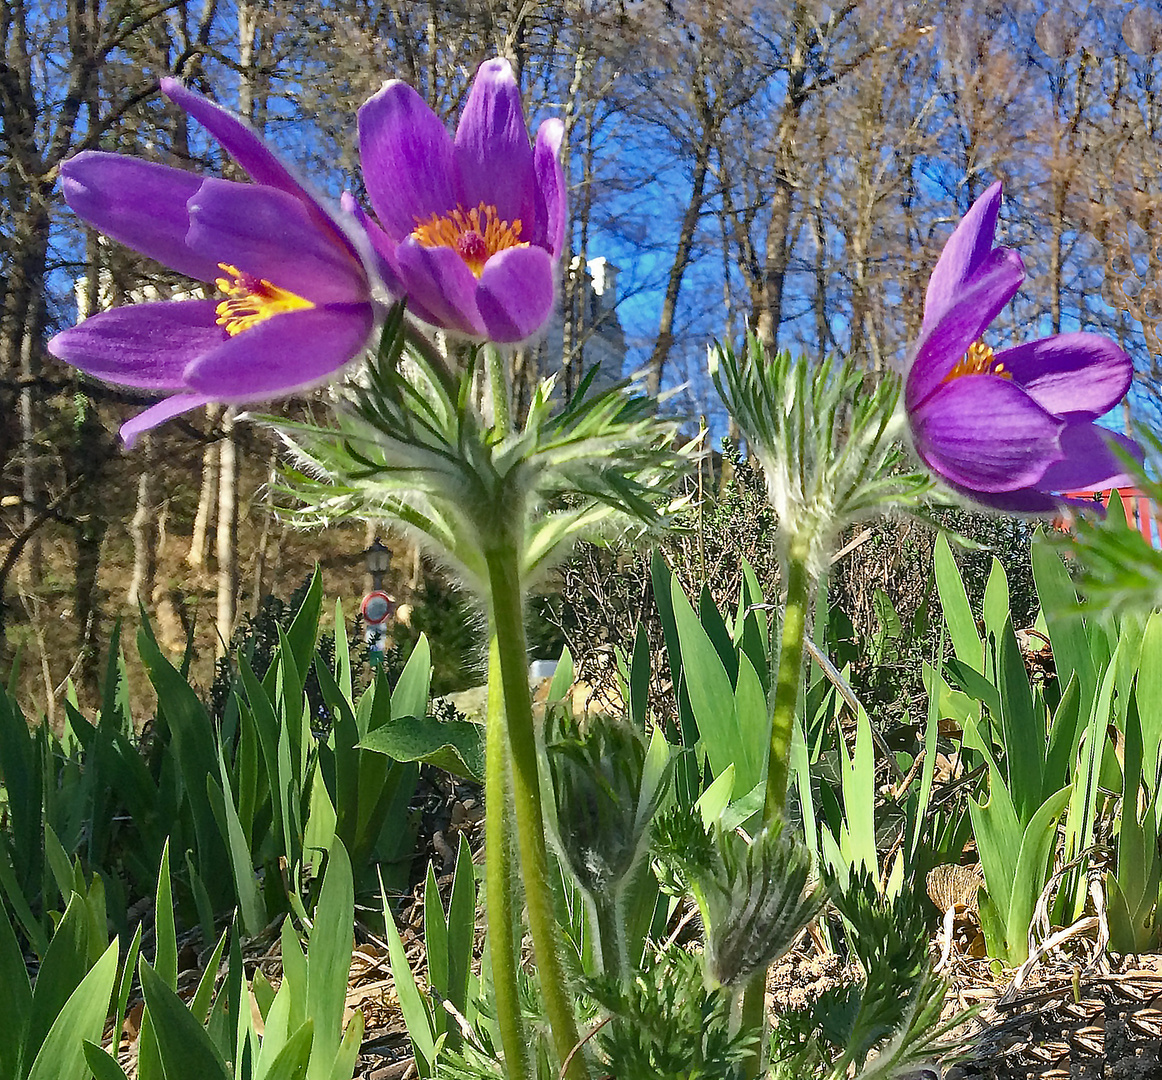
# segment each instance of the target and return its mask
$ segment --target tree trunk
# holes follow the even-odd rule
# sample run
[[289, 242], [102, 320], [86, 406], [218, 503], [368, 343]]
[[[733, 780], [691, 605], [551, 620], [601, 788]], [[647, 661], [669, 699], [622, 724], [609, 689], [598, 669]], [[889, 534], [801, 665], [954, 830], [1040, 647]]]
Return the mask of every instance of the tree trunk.
[[148, 603], [152, 595], [157, 561], [157, 529], [155, 525], [155, 498], [153, 468], [153, 439], [147, 436], [143, 440], [139, 451], [141, 471], [138, 479], [136, 509], [130, 525], [130, 534], [133, 542], [134, 556], [133, 574], [128, 591], [127, 602], [132, 608]]
[[[219, 462], [219, 447], [215, 441], [207, 444], [203, 455], [202, 484], [186, 563], [193, 569], [204, 570], [206, 566], [208, 536], [213, 520], [217, 497]], [[211, 405], [206, 410], [211, 430], [220, 414], [220, 407]]]
[[276, 475], [278, 452], [276, 447], [270, 454], [268, 473], [269, 482], [259, 507], [262, 517], [262, 529], [255, 553], [250, 610], [252, 615], [257, 615], [267, 590], [266, 581], [266, 573], [272, 524], [275, 516], [271, 509], [269, 493]]
[[74, 517], [73, 531], [76, 566], [75, 573], [73, 616], [77, 626], [80, 682], [88, 694], [94, 698], [99, 694], [100, 672], [102, 655], [101, 612], [98, 579], [103, 541], [108, 525], [101, 487], [101, 474], [109, 453], [105, 431], [97, 417], [94, 404], [86, 399], [82, 404], [83, 412], [76, 430], [73, 457], [82, 480], [73, 505]]
[[658, 332], [653, 351], [648, 362], [646, 382], [647, 392], [650, 396], [656, 396], [660, 389], [665, 366], [674, 343], [674, 325], [678, 300], [684, 275], [691, 261], [695, 238], [700, 221], [705, 195], [705, 182], [709, 167], [715, 132], [715, 127], [708, 110], [704, 110], [701, 137], [694, 160], [694, 173], [690, 196], [681, 223], [674, 257], [667, 280]]
[[770, 355], [777, 348], [779, 329], [782, 319], [782, 302], [789, 255], [794, 193], [795, 145], [802, 106], [801, 87], [792, 87], [789, 91], [777, 138], [778, 146], [773, 188], [770, 198], [770, 217], [768, 225], [762, 291], [762, 304], [756, 322], [756, 333]]
[[234, 626], [238, 574], [237, 559], [237, 529], [238, 523], [236, 446], [234, 436], [234, 409], [226, 408], [222, 419], [223, 436], [219, 444], [218, 516], [216, 537], [217, 577], [217, 628], [219, 653], [223, 654], [228, 650]]

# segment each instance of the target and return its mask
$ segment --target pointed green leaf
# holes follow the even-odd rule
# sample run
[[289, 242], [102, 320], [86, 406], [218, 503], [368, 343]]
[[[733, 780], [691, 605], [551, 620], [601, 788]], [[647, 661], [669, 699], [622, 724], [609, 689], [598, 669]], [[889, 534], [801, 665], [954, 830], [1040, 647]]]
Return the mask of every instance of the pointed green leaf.
[[334, 615], [335, 654], [335, 666], [334, 679], [346, 700], [352, 700], [353, 686], [350, 649], [341, 600], [336, 599]]
[[435, 1056], [435, 1036], [433, 1028], [433, 1019], [416, 984], [385, 893], [380, 887], [389, 951], [389, 960], [398, 998], [406, 1027], [417, 1056], [422, 1059], [429, 1072]]
[[391, 717], [424, 717], [427, 712], [430, 691], [431, 675], [430, 649], [426, 635], [421, 634], [403, 670], [391, 696]]
[[1035, 711], [1026, 668], [1007, 612], [999, 635], [996, 639], [998, 682], [1001, 707], [1001, 720], [1009, 788], [1021, 822], [1027, 823], [1041, 804], [1046, 742], [1045, 717]]
[[[447, 975], [445, 996], [461, 1015], [468, 1016], [468, 990], [471, 974], [475, 933], [476, 893], [475, 869], [470, 848], [465, 833], [461, 833], [447, 917]], [[461, 1038], [458, 1024], [449, 1024], [447, 1045], [451, 1048], [458, 1047]]]
[[25, 1062], [37, 1050], [89, 969], [88, 960], [88, 925], [83, 897], [73, 892], [62, 919], [55, 932], [41, 963], [34, 986], [25, 1045]]
[[364, 1034], [364, 1018], [362, 1010], [357, 1010], [347, 1027], [334, 1062], [329, 1080], [352, 1080]]
[[1075, 673], [1079, 681], [1082, 701], [1090, 701], [1096, 690], [1096, 678], [1084, 621], [1076, 610], [1078, 602], [1074, 587], [1060, 556], [1043, 534], [1034, 538], [1031, 548], [1031, 562], [1036, 586], [1052, 647], [1059, 683], [1064, 687]]
[[118, 946], [114, 941], [78, 984], [54, 1017], [33, 1061], [26, 1080], [88, 1080], [84, 1041], [100, 1042], [117, 973]]
[[983, 649], [960, 573], [948, 543], [946, 536], [942, 533], [937, 539], [934, 550], [934, 568], [939, 596], [956, 657], [963, 663], [983, 674]]
[[988, 799], [982, 803], [973, 798], [969, 799], [969, 810], [982, 868], [989, 893], [996, 903], [999, 911], [1008, 912], [1024, 831], [1000, 770], [971, 720], [964, 729], [964, 744], [980, 751], [988, 764], [989, 778]]
[[314, 1033], [314, 1023], [309, 1019], [288, 1037], [266, 1068], [259, 1074], [256, 1070], [255, 1080], [303, 1080], [308, 1074], [309, 1065], [313, 1060], [312, 1046]]
[[730, 763], [705, 790], [697, 801], [696, 806], [700, 813], [705, 826], [709, 828], [717, 821], [729, 803], [735, 781], [735, 767]]
[[714, 645], [685, 596], [676, 579], [672, 583], [671, 602], [681, 646], [684, 679], [701, 741], [716, 777], [730, 765], [734, 765], [739, 787], [749, 789], [761, 774], [761, 743], [757, 746], [747, 742], [740, 731], [733, 707], [734, 687]]
[[266, 913], [255, 875], [253, 860], [234, 803], [224, 760], [220, 756], [219, 763], [222, 787], [211, 776], [206, 778], [208, 797], [222, 819], [221, 835], [229, 852], [231, 869], [244, 928], [248, 935], [255, 936], [265, 927]]
[[1025, 830], [1021, 841], [1006, 924], [1006, 936], [1009, 948], [1008, 961], [1015, 964], [1024, 962], [1028, 955], [1028, 933], [1036, 904], [1048, 879], [1049, 863], [1056, 837], [1058, 820], [1070, 798], [1071, 788], [1066, 787], [1050, 796], [1033, 816]]
[[[424, 936], [429, 988], [442, 997], [447, 997], [448, 979], [448, 933], [446, 919], [442, 906], [433, 865], [429, 862], [424, 891]], [[447, 1031], [447, 1013], [441, 1009], [436, 1011], [434, 1018], [437, 1036]]]
[[[190, 1004], [190, 1012], [203, 1026], [208, 1019], [213, 1002], [214, 994], [218, 971], [227, 941], [228, 931], [224, 929], [206, 965]], [[256, 971], [256, 977], [262, 973]]]
[[139, 978], [166, 1080], [233, 1080], [226, 1065], [207, 1032], [177, 995], [143, 958], [139, 964]]
[[128, 1080], [127, 1076], [116, 1059], [101, 1047], [90, 1040], [83, 1040], [83, 1047], [85, 1061], [95, 1080]]
[[317, 564], [307, 591], [286, 635], [286, 641], [292, 651], [297, 671], [302, 672], [308, 671], [315, 652], [319, 620], [322, 611], [323, 591], [322, 577]]
[[575, 671], [572, 656], [567, 646], [564, 647], [550, 683], [547, 700], [551, 702], [561, 701], [565, 699], [574, 681]]
[[176, 991], [177, 987], [178, 966], [176, 932], [171, 888], [169, 844], [168, 838], [164, 846], [159, 872], [155, 904], [155, 950], [154, 969], [170, 988]]
[[0, 904], [0, 1016], [4, 1016], [7, 1037], [0, 1038], [0, 1077], [9, 1080], [15, 1076], [32, 1004], [32, 990], [23, 956], [15, 933], [3, 904]]
[[307, 1014], [315, 1023], [314, 1049], [309, 1074], [313, 1080], [323, 1080], [327, 1077], [342, 1036], [342, 1020], [354, 938], [354, 893], [350, 861], [341, 841], [336, 839], [331, 847], [319, 901], [308, 944], [307, 970]]
[[1162, 739], [1162, 613], [1156, 612], [1149, 617], [1143, 637], [1135, 692], [1142, 724], [1144, 772], [1153, 791], [1156, 786], [1156, 771]]
[[982, 606], [982, 611], [986, 637], [990, 635], [999, 637], [1003, 630], [1005, 623], [1010, 617], [1009, 587], [1006, 574], [1000, 560], [993, 556], [989, 576], [987, 580]]

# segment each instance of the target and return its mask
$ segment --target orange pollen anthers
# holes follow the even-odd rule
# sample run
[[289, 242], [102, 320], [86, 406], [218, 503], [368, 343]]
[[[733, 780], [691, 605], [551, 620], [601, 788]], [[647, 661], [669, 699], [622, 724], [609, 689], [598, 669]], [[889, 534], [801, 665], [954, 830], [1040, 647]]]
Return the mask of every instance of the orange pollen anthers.
[[968, 349], [966, 353], [956, 364], [942, 381], [947, 382], [962, 376], [988, 374], [994, 375], [1011, 380], [1012, 374], [1006, 370], [1004, 363], [996, 360], [994, 350], [980, 341], [975, 341]]
[[222, 326], [230, 336], [234, 336], [275, 315], [313, 308], [312, 302], [263, 280], [242, 272], [230, 264], [219, 263], [219, 267], [227, 276], [216, 280], [216, 286], [229, 298], [216, 305], [217, 325]]
[[522, 224], [519, 218], [510, 223], [500, 219], [496, 207], [482, 203], [467, 212], [458, 207], [446, 215], [433, 214], [428, 220], [418, 221], [411, 235], [425, 247], [449, 247], [455, 249], [478, 279], [488, 259], [506, 249], [530, 246], [520, 240]]

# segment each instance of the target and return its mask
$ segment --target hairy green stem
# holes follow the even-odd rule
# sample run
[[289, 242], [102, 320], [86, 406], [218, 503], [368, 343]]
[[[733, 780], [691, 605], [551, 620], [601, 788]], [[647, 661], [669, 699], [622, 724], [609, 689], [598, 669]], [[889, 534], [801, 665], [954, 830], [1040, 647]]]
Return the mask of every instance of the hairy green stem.
[[[558, 950], [558, 931], [549, 876], [528, 670], [527, 646], [523, 618], [523, 592], [517, 546], [513, 544], [487, 549], [492, 623], [498, 650], [512, 769], [512, 787], [521, 867], [530, 930], [544, 1005], [559, 1063], [565, 1061], [579, 1042], [578, 1028]], [[573, 1054], [566, 1076], [570, 1080], [590, 1080], [582, 1053]]]
[[507, 363], [505, 356], [493, 345], [485, 345], [486, 369], [491, 399], [493, 423], [497, 430], [507, 433], [511, 430], [511, 418], [508, 383], [506, 367]]
[[807, 609], [809, 604], [811, 579], [805, 561], [805, 553], [793, 545], [783, 565], [787, 593], [784, 611], [783, 627], [771, 718], [770, 747], [767, 776], [764, 821], [768, 826], [784, 814], [789, 775], [791, 741], [801, 683]]
[[[790, 766], [790, 748], [801, 683], [807, 609], [810, 598], [811, 577], [806, 564], [806, 552], [793, 544], [783, 563], [786, 594], [781, 642], [772, 709], [769, 754], [764, 812], [764, 824], [769, 826], [781, 818], [785, 808]], [[757, 1032], [760, 1038], [754, 1054], [745, 1064], [744, 1075], [750, 1080], [761, 1075], [765, 1046], [765, 993], [767, 969], [763, 968], [755, 974], [745, 990], [741, 1007], [741, 1021], [744, 1029]]]
[[621, 980], [629, 970], [629, 965], [624, 930], [623, 893], [620, 886], [609, 896], [590, 895], [588, 899], [590, 904], [597, 938], [595, 945], [599, 954], [600, 969], [608, 976]]
[[486, 767], [485, 771], [486, 909], [491, 966], [497, 1017], [507, 1074], [513, 1080], [529, 1080], [532, 1076], [519, 999], [518, 962], [512, 900], [512, 873], [508, 824], [508, 755], [499, 647], [495, 627], [490, 625], [486, 730]]
[[766, 1026], [765, 991], [768, 969], [763, 967], [752, 978], [743, 991], [740, 1013], [740, 1026], [743, 1031], [756, 1033], [759, 1039], [752, 1054], [744, 1063], [744, 1077], [748, 1080], [754, 1080], [761, 1075], [765, 1053]]

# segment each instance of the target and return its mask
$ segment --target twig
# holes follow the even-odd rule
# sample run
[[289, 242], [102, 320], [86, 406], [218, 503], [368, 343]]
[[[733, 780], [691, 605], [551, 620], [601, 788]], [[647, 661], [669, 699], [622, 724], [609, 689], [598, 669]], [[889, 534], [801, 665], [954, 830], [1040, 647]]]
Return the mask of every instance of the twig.
[[574, 1046], [570, 1051], [562, 1064], [559, 1074], [559, 1080], [563, 1080], [575, 1056], [583, 1047], [587, 1041], [595, 1035], [598, 1031], [612, 1020], [613, 1016], [607, 1016], [586, 1033]]
[[[842, 675], [830, 660], [808, 636], [805, 640], [806, 650], [839, 692], [843, 699], [856, 715], [861, 711], [865, 711], [854, 692]], [[868, 723], [873, 739], [884, 757], [897, 782], [901, 782], [904, 777], [894, 755], [874, 726]]]

